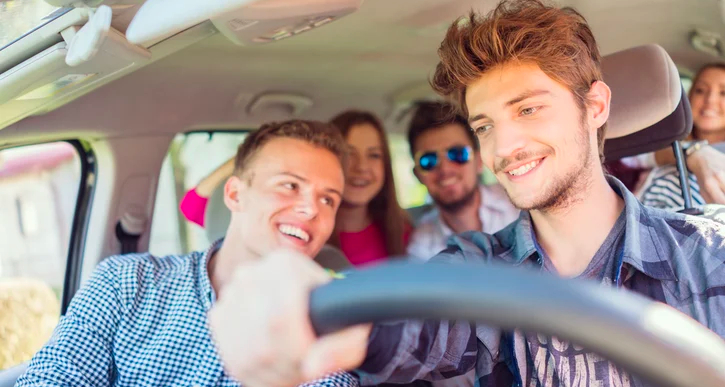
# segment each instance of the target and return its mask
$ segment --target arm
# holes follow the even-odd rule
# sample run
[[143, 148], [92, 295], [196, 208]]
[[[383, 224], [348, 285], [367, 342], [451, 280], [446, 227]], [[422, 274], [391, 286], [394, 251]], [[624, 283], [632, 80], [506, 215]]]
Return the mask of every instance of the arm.
[[[377, 385], [383, 383], [410, 383], [416, 380], [439, 380], [464, 375], [474, 368], [479, 363], [480, 376], [489, 375], [494, 372], [494, 367], [499, 361], [491, 353], [488, 347], [478, 340], [475, 325], [467, 322], [441, 321], [406, 321], [395, 324], [375, 324], [372, 330], [364, 363], [357, 370], [361, 385]], [[498, 330], [491, 329], [489, 336], [493, 338], [492, 343], [498, 348]], [[479, 328], [488, 331], [488, 328]]]
[[197, 185], [195, 189], [199, 196], [206, 198], [210, 197], [219, 184], [233, 174], [235, 158], [233, 157], [216, 169], [210, 174], [201, 180]]
[[179, 209], [186, 219], [191, 222], [203, 227], [205, 226], [205, 215], [208, 199], [213, 193], [217, 186], [233, 174], [235, 158], [231, 158], [226, 162], [215, 170], [209, 175], [200, 181], [198, 185], [186, 192], [179, 205]]
[[[725, 155], [711, 146], [704, 146], [686, 158], [687, 167], [696, 177], [700, 188], [700, 192], [704, 200], [708, 203], [725, 204]], [[655, 152], [656, 165], [670, 165], [675, 164], [674, 152], [668, 147]]]
[[106, 262], [101, 263], [93, 276], [74, 298], [66, 315], [62, 317], [51, 339], [34, 357], [24, 375], [18, 379], [16, 387], [36, 386], [109, 386], [115, 375], [112, 342], [121, 313], [122, 306], [118, 291], [117, 276]]

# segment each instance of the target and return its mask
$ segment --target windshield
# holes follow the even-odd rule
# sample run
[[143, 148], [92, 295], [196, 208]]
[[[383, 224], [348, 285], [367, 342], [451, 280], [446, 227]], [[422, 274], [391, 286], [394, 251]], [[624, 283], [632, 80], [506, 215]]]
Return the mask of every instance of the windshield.
[[4, 48], [34, 29], [41, 26], [46, 23], [63, 14], [67, 9], [62, 9], [49, 5], [43, 0], [0, 0], [0, 50]]

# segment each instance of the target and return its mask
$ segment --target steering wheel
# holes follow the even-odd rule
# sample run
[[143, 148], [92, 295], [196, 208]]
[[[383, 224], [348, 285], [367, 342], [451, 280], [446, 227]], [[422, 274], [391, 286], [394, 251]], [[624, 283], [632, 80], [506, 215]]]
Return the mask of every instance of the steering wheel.
[[319, 335], [330, 333], [355, 324], [402, 319], [428, 319], [473, 321], [510, 330], [517, 329], [551, 335], [578, 344], [607, 358], [631, 373], [655, 385], [670, 387], [725, 387], [725, 341], [716, 334], [689, 317], [668, 306], [623, 289], [609, 288], [588, 281], [563, 279], [524, 269], [491, 264], [391, 263], [372, 268], [356, 271], [343, 280], [333, 281], [312, 291], [310, 302], [310, 316], [313, 327]]

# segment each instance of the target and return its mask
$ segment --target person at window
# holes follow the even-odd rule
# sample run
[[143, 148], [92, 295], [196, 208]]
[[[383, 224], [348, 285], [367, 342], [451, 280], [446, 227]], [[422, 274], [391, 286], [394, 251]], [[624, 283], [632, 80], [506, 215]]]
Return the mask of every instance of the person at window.
[[[326, 123], [310, 121], [290, 121], [265, 125], [248, 136], [238, 149], [232, 175], [224, 185], [224, 201], [232, 215], [225, 238], [215, 241], [209, 249], [180, 256], [157, 257], [148, 253], [109, 257], [100, 263], [92, 276], [74, 297], [67, 312], [60, 320], [51, 339], [33, 358], [26, 372], [18, 379], [17, 386], [237, 386], [238, 382], [225, 372], [207, 325], [207, 314], [219, 295], [224, 294], [236, 268], [243, 268], [280, 247], [312, 258], [320, 251], [332, 232], [345, 183], [343, 170], [344, 140], [337, 129]], [[357, 380], [347, 373], [336, 373], [312, 384], [324, 386], [356, 386]], [[261, 304], [240, 313], [255, 313], [256, 309], [267, 307]], [[275, 276], [256, 280], [275, 282]]]
[[235, 162], [235, 158], [233, 157], [227, 161], [201, 180], [196, 186], [186, 192], [180, 203], [179, 208], [181, 212], [187, 220], [204, 228], [205, 216], [209, 198], [217, 188], [221, 184], [233, 174]]
[[481, 181], [483, 167], [476, 138], [466, 119], [457, 113], [452, 105], [442, 102], [418, 102], [409, 125], [408, 138], [411, 154], [415, 162], [414, 174], [427, 189], [428, 193], [435, 203], [435, 208], [422, 216], [413, 233], [407, 252], [418, 259], [427, 260], [445, 248], [447, 239], [452, 235], [470, 231], [480, 231], [491, 233], [498, 231], [518, 218], [520, 211], [514, 207], [500, 184], [484, 185]]
[[335, 231], [329, 243], [340, 248], [354, 266], [363, 266], [393, 257], [404, 255], [412, 227], [406, 212], [402, 209], [397, 199], [391, 156], [386, 134], [380, 120], [370, 112], [350, 110], [337, 115], [330, 122], [342, 132], [348, 147], [348, 157], [345, 169], [346, 178], [343, 201], [337, 215]]
[[[686, 158], [693, 157], [699, 154], [704, 144], [716, 144], [725, 142], [725, 63], [710, 63], [701, 68], [696, 75], [692, 86], [689, 92], [689, 98], [692, 111], [693, 123], [693, 129], [684, 146]], [[673, 165], [668, 165], [655, 168], [649, 175], [640, 192], [640, 197], [643, 204], [658, 208], [673, 210], [684, 210], [684, 201], [677, 168]], [[701, 192], [696, 175], [692, 173], [688, 176], [693, 205], [697, 206], [716, 202], [713, 197], [708, 197], [706, 192]], [[719, 175], [725, 175], [725, 169], [715, 172]]]
[[[431, 81], [438, 93], [459, 103], [479, 139], [484, 165], [492, 170], [514, 204], [523, 211], [518, 220], [497, 233], [470, 232], [451, 238], [447, 248], [432, 261], [508, 264], [549, 275], [591, 281], [605, 287], [625, 289], [668, 305], [702, 324], [721, 337], [725, 337], [725, 257], [725, 226], [704, 218], [654, 209], [641, 204], [620, 181], [604, 172], [601, 161], [612, 92], [603, 79], [599, 49], [586, 19], [574, 9], [549, 6], [538, 0], [504, 0], [486, 16], [474, 12], [451, 25], [439, 49], [440, 62]], [[229, 372], [251, 385], [265, 375], [269, 385], [288, 386], [332, 369], [356, 369], [362, 385], [448, 378], [476, 369], [479, 386], [587, 386], [604, 385], [641, 386], [645, 383], [597, 354], [546, 335], [520, 331], [506, 332], [494, 326], [457, 321], [391, 321], [353, 327], [328, 336], [315, 337], [308, 315], [310, 290], [324, 281], [311, 276], [281, 276], [273, 284], [254, 281], [250, 274], [240, 272], [209, 316], [222, 358], [229, 360]], [[283, 269], [292, 272], [321, 271], [292, 253], [280, 253], [255, 266], [254, 276], [272, 275]], [[262, 302], [273, 307], [241, 318], [236, 311]], [[244, 345], [254, 339], [257, 346]]]

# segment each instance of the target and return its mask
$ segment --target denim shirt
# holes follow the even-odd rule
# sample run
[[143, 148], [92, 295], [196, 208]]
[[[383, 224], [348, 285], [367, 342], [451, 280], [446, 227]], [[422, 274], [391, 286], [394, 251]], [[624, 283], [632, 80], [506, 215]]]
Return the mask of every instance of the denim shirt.
[[[669, 305], [700, 322], [720, 336], [725, 337], [725, 225], [707, 219], [645, 207], [615, 178], [607, 176], [610, 186], [624, 199], [626, 223], [622, 250], [618, 255], [615, 270], [617, 278], [613, 286], [623, 287]], [[497, 328], [458, 321], [407, 321], [375, 325], [371, 333], [367, 358], [357, 372], [362, 386], [389, 382], [403, 383], [419, 379], [436, 380], [463, 374], [475, 368], [480, 386], [495, 386], [530, 385], [522, 380], [522, 365], [531, 364], [529, 359], [514, 347], [514, 334]], [[497, 233], [490, 235], [478, 232], [471, 232], [449, 238], [447, 249], [431, 261], [460, 262], [503, 262], [516, 266], [540, 266], [541, 255], [536, 246], [531, 219], [527, 212], [522, 212], [518, 220]]]

